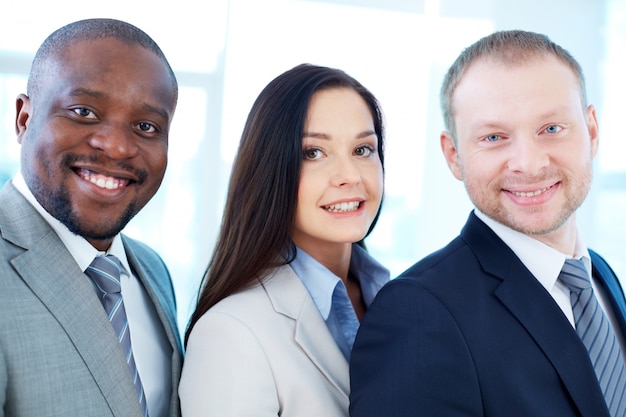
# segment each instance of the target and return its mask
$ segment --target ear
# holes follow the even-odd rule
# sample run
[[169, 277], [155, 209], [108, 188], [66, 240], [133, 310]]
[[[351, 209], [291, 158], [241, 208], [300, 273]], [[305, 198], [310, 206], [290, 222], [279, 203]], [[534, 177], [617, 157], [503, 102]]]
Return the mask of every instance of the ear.
[[15, 126], [17, 137], [18, 143], [22, 143], [23, 138], [26, 132], [28, 125], [30, 121], [30, 116], [32, 109], [30, 98], [24, 94], [19, 94], [16, 100], [16, 119]]
[[460, 165], [458, 159], [458, 153], [457, 148], [451, 133], [447, 131], [443, 131], [440, 136], [440, 143], [443, 154], [447, 164], [450, 170], [457, 180], [462, 180]]
[[589, 134], [590, 140], [592, 159], [596, 155], [598, 150], [599, 144], [599, 128], [595, 109], [593, 105], [589, 105], [587, 108], [586, 115], [587, 129]]

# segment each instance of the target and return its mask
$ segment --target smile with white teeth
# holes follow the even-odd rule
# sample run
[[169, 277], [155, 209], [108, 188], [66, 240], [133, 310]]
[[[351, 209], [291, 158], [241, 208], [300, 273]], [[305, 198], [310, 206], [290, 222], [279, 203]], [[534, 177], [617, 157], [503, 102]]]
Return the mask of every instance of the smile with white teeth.
[[350, 202], [344, 202], [322, 207], [327, 211], [335, 213], [355, 211], [356, 210], [360, 207], [361, 203], [361, 202], [356, 201], [352, 201]]
[[85, 180], [101, 188], [112, 190], [121, 188], [126, 186], [129, 182], [129, 180], [106, 176], [101, 174], [97, 174], [93, 172], [86, 169], [79, 169], [78, 172], [79, 176]]
[[512, 193], [517, 196], [520, 197], [533, 197], [541, 194], [546, 191], [550, 189], [552, 187], [548, 187], [534, 191], [528, 192], [517, 192], [513, 191]]

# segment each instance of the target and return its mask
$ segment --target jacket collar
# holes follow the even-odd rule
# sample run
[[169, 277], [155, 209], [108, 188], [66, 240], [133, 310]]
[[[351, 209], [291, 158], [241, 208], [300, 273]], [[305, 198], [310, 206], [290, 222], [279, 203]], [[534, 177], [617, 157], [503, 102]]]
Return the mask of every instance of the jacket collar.
[[501, 281], [494, 294], [517, 319], [542, 350], [557, 372], [583, 416], [600, 417], [599, 410], [606, 410], [606, 405], [587, 352], [585, 347], [561, 310], [549, 294], [512, 251], [496, 234], [472, 213], [461, 233], [461, 237], [469, 245], [485, 272]]
[[349, 373], [347, 361], [336, 344], [325, 323], [307, 291], [302, 283], [290, 266], [283, 266], [277, 270], [262, 283], [275, 311], [290, 318], [295, 321], [295, 341], [320, 371], [347, 400], [349, 393]]
[[[119, 375], [129, 371], [121, 349], [111, 351], [108, 341], [116, 338], [106, 315], [89, 282], [57, 235], [49, 225], [9, 182], [0, 193], [0, 220], [3, 238], [24, 249], [21, 253], [8, 260], [20, 277], [56, 320], [72, 342], [85, 364], [89, 369], [114, 415], [124, 416], [141, 414], [131, 377], [120, 380]], [[9, 213], [21, 213], [18, 218], [9, 217]], [[62, 290], [63, 296], [58, 295]]]

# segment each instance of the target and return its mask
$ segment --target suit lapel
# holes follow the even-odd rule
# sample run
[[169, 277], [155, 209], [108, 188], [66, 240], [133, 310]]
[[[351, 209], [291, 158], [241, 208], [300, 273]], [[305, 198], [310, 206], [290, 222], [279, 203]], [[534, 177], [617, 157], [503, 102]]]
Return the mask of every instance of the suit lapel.
[[[55, 318], [71, 340], [86, 365], [115, 416], [128, 416], [141, 415], [131, 378], [119, 377], [130, 372], [120, 349], [111, 349], [112, 342], [116, 337], [101, 305], [87, 279], [54, 231], [27, 201], [11, 185], [11, 209], [18, 210], [28, 222], [27, 229], [16, 224], [15, 228], [8, 227], [7, 233], [15, 244], [27, 250], [9, 261], [26, 284]], [[3, 204], [9, 200], [3, 198]]]
[[[137, 253], [137, 246], [129, 239], [126, 236], [122, 235], [128, 261], [135, 274], [141, 282], [143, 286], [146, 290], [156, 310], [162, 325], [166, 332], [169, 341], [174, 351], [180, 352], [181, 342], [176, 319], [176, 314], [174, 294], [171, 288], [171, 281], [161, 273], [155, 273], [146, 261], [146, 256]], [[164, 282], [160, 282], [158, 278], [163, 278]], [[164, 287], [169, 287], [169, 293]]]
[[596, 377], [585, 347], [556, 303], [544, 288], [497, 235], [482, 222], [472, 215], [462, 233], [462, 237], [473, 249], [485, 272], [503, 280], [494, 293], [495, 297], [516, 317], [553, 365], [583, 416], [600, 417], [599, 410], [607, 410], [601, 390], [596, 382]]
[[325, 323], [306, 289], [291, 267], [285, 266], [277, 270], [276, 274], [263, 284], [276, 312], [295, 320], [295, 341], [320, 371], [347, 400], [349, 393], [349, 373], [347, 361], [336, 344]]
[[596, 377], [585, 347], [558, 306], [541, 285], [525, 268], [513, 267], [508, 276], [494, 293], [525, 328], [553, 365], [583, 416], [599, 417], [599, 410], [607, 409], [598, 383], [587, 383], [596, 381]]
[[134, 275], [140, 280], [150, 299], [172, 349], [171, 359], [172, 363], [172, 397], [170, 403], [170, 410], [173, 412], [179, 409], [178, 388], [182, 366], [183, 357], [181, 340], [176, 323], [175, 304], [173, 290], [167, 295], [164, 286], [171, 286], [169, 279], [164, 282], [158, 282], [156, 278], [161, 277], [164, 273], [154, 273], [146, 261], [147, 256], [140, 256], [136, 253], [141, 250], [132, 240], [122, 236], [129, 264], [133, 270]]
[[595, 252], [590, 250], [592, 265], [592, 274], [598, 284], [603, 286], [604, 291], [615, 314], [614, 315], [620, 327], [622, 334], [626, 336], [626, 302], [623, 290], [617, 277], [606, 261]]

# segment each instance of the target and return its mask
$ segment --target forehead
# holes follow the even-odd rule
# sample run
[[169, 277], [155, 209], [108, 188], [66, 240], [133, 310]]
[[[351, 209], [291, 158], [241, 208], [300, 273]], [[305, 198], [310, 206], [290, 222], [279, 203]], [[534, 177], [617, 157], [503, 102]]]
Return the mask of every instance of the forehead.
[[556, 119], [561, 121], [572, 120], [582, 115], [584, 106], [579, 81], [570, 67], [555, 58], [542, 59], [511, 65], [492, 60], [480, 60], [470, 66], [455, 90], [452, 103], [454, 121], [459, 135], [487, 127], [510, 128], [517, 126], [532, 126]]
[[176, 102], [176, 92], [173, 79], [168, 67], [163, 60], [154, 53], [138, 44], [129, 44], [113, 38], [76, 41], [66, 46], [54, 56], [50, 57], [47, 63], [47, 79], [44, 84], [64, 90], [80, 88], [99, 91], [110, 94], [119, 93], [125, 93], [129, 96], [148, 97], [166, 106], [172, 107], [172, 113]]
[[365, 113], [368, 120], [372, 118], [367, 104], [363, 97], [358, 92], [351, 88], [347, 87], [333, 87], [319, 90], [314, 93], [311, 98], [308, 106], [307, 119], [326, 118], [336, 117], [347, 114]]
[[531, 103], [533, 98], [544, 100], [551, 98], [555, 100], [564, 100], [574, 97], [581, 103], [582, 96], [581, 85], [574, 71], [567, 65], [553, 56], [542, 56], [533, 58], [523, 62], [507, 63], [491, 58], [483, 58], [476, 61], [469, 66], [459, 81], [452, 98], [453, 104], [456, 108], [464, 103], [473, 103], [472, 105], [480, 107], [496, 103], [513, 101], [519, 98], [529, 100]]

